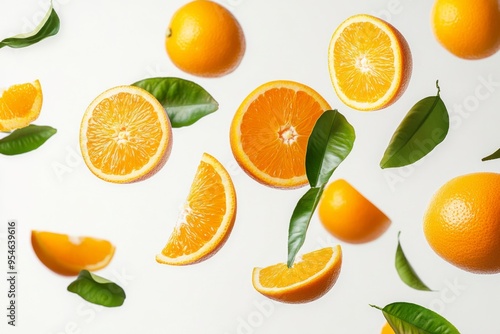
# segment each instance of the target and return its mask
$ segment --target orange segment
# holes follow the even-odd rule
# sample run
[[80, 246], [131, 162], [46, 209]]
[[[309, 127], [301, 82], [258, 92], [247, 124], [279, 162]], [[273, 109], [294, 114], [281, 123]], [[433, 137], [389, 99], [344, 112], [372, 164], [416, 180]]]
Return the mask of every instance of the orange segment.
[[301, 259], [297, 260], [290, 269], [285, 263], [281, 263], [264, 268], [254, 268], [253, 273], [252, 282], [255, 289], [262, 294], [272, 299], [283, 302], [292, 303], [300, 303], [309, 302], [319, 298], [329, 291], [335, 283], [340, 273], [342, 261], [342, 254], [341, 247], [338, 245], [334, 247], [329, 247], [314, 251], [303, 255]]
[[9, 131], [28, 126], [32, 122], [38, 118], [41, 110], [43, 98], [40, 82], [36, 80], [33, 82], [14, 85], [5, 90], [0, 96], [0, 131]]
[[344, 21], [336, 30], [332, 36], [329, 48], [329, 67], [331, 79], [335, 90], [338, 96], [347, 106], [359, 110], [377, 110], [388, 106], [396, 101], [406, 89], [411, 75], [412, 67], [411, 53], [407, 42], [398, 30], [388, 23], [373, 16], [361, 14], [353, 16]]
[[163, 107], [152, 95], [143, 89], [132, 86], [120, 86], [108, 90], [97, 97], [88, 107], [82, 121], [80, 131], [80, 145], [84, 160], [89, 169], [98, 177], [109, 182], [128, 183], [143, 180], [155, 174], [165, 163], [171, 151], [172, 139], [171, 125]]
[[329, 105], [316, 91], [302, 84], [291, 81], [273, 81], [262, 85], [253, 91], [243, 102], [238, 109], [233, 119], [230, 130], [230, 142], [233, 153], [237, 161], [245, 172], [259, 182], [272, 187], [285, 188], [295, 188], [306, 185], [308, 181], [305, 172], [305, 155], [308, 139], [317, 120], [324, 111], [330, 109]]
[[109, 241], [90, 237], [74, 237], [64, 234], [40, 231], [32, 231], [31, 238], [32, 245], [36, 255], [43, 264], [56, 273], [67, 276], [76, 275], [82, 270], [96, 271], [105, 267], [111, 260], [115, 252], [115, 248]]
[[156, 257], [157, 262], [174, 265], [185, 265], [202, 261], [214, 255], [222, 246], [228, 238], [234, 223], [236, 212], [236, 193], [231, 178], [222, 164], [209, 154], [204, 153], [191, 186], [190, 191], [176, 225], [165, 247]]

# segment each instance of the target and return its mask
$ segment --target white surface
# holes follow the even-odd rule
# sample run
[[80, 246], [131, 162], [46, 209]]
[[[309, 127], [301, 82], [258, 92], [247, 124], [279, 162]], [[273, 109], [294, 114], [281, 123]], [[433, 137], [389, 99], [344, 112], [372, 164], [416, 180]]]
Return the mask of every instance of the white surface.
[[[498, 134], [500, 95], [500, 54], [481, 61], [467, 61], [456, 58], [441, 47], [432, 36], [429, 20], [431, 2], [404, 0], [342, 1], [220, 0], [239, 20], [246, 36], [247, 50], [239, 69], [224, 78], [203, 79], [184, 74], [171, 63], [164, 50], [164, 34], [173, 12], [187, 1], [78, 0], [54, 0], [54, 6], [61, 19], [60, 34], [25, 49], [0, 49], [0, 87], [40, 79], [44, 94], [43, 110], [35, 124], [54, 126], [59, 132], [38, 150], [22, 156], [0, 158], [0, 237], [5, 237], [7, 219], [18, 220], [19, 287], [17, 328], [6, 326], [6, 280], [0, 280], [1, 333], [202, 333], [211, 334], [318, 333], [379, 333], [385, 318], [368, 304], [383, 306], [394, 301], [414, 302], [439, 311], [463, 333], [500, 333], [496, 304], [500, 294], [498, 275], [483, 276], [466, 273], [442, 261], [429, 247], [422, 233], [422, 216], [433, 192], [451, 177], [474, 171], [500, 171], [500, 161], [483, 162], [479, 160], [500, 147]], [[277, 79], [297, 80], [317, 90], [355, 126], [357, 137], [353, 151], [331, 178], [345, 178], [390, 216], [393, 222], [389, 230], [375, 242], [355, 246], [343, 243], [344, 265], [336, 286], [322, 299], [303, 305], [274, 304], [257, 293], [251, 285], [251, 268], [285, 261], [288, 223], [293, 208], [304, 190], [284, 191], [270, 189], [254, 182], [236, 164], [229, 148], [228, 131], [233, 113], [246, 95], [261, 83]], [[134, 185], [115, 185], [96, 179], [83, 164], [78, 147], [79, 126], [85, 107], [105, 89], [153, 76], [176, 76], [198, 82], [218, 100], [221, 109], [190, 127], [174, 130], [174, 146], [169, 162], [156, 176]], [[362, 113], [344, 106], [336, 97], [328, 74], [327, 49], [333, 30], [349, 15], [370, 12], [390, 21], [406, 36], [413, 53], [414, 71], [405, 96], [392, 106], [379, 112]], [[165, 244], [200, 159], [205, 151], [215, 156], [229, 169], [237, 190], [239, 211], [232, 235], [218, 254], [202, 264], [179, 268], [156, 264], [154, 257]], [[34, 255], [29, 238], [32, 229], [107, 238], [118, 247], [113, 261], [98, 274], [118, 282], [128, 294], [124, 306], [115, 309], [97, 308], [65, 290], [72, 278], [61, 277], [46, 269]], [[383, 171], [377, 166], [393, 132], [410, 107], [421, 98], [436, 94], [435, 80], [440, 81], [441, 95], [448, 108], [452, 123], [447, 139], [421, 162], [410, 167]], [[44, 15], [47, 1], [0, 1], [0, 38], [27, 30], [28, 24]], [[393, 266], [398, 230], [405, 253], [423, 280], [438, 292], [418, 292], [402, 284]], [[325, 232], [315, 215], [301, 253], [339, 242]], [[5, 238], [0, 243], [0, 268], [5, 268]], [[489, 92], [481, 81], [490, 78], [495, 83]]]

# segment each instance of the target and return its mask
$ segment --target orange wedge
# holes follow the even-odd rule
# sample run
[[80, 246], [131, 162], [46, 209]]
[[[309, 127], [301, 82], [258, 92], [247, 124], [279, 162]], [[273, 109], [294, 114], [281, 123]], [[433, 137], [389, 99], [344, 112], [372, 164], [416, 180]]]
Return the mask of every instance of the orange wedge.
[[199, 262], [205, 260], [215, 254], [223, 245], [229, 236], [233, 226], [236, 214], [236, 193], [231, 178], [222, 164], [209, 154], [204, 153], [191, 186], [190, 191], [176, 225], [161, 253], [156, 256], [156, 262], [173, 265], [185, 265]]
[[67, 276], [78, 275], [81, 270], [95, 271], [103, 268], [109, 264], [115, 252], [115, 248], [109, 241], [90, 237], [74, 237], [64, 234], [40, 231], [32, 231], [31, 238], [32, 246], [37, 256], [44, 265], [56, 273]]
[[378, 18], [368, 15], [361, 14], [352, 16], [343, 22], [335, 31], [331, 39], [329, 49], [329, 69], [332, 83], [337, 94], [341, 101], [351, 108], [364, 111], [377, 110], [388, 106], [395, 102], [404, 92], [408, 84], [412, 70], [412, 58], [408, 44], [400, 32], [390, 24]]
[[87, 166], [96, 176], [106, 181], [118, 183], [129, 183], [143, 180], [150, 177], [160, 170], [167, 160], [170, 154], [172, 143], [172, 132], [170, 122], [164, 108], [156, 98], [144, 89], [133, 86], [120, 86], [108, 90], [99, 95], [88, 107], [84, 115], [80, 129], [80, 144], [82, 155]]
[[43, 96], [40, 81], [36, 80], [34, 82], [30, 83], [17, 84], [10, 87], [6, 90], [0, 93], [0, 131], [9, 131], [25, 127], [38, 118], [42, 107]]
[[317, 120], [322, 113], [330, 108], [329, 104], [325, 101], [321, 95], [308, 86], [292, 81], [272, 81], [262, 85], [249, 94], [240, 106], [234, 116], [230, 130], [230, 140], [231, 148], [236, 160], [245, 172], [259, 182], [265, 185], [277, 188], [296, 188], [306, 185], [308, 182], [305, 170], [305, 156], [308, 139]]
[[314, 251], [307, 254], [303, 255], [301, 259], [297, 259], [290, 269], [284, 262], [264, 268], [254, 268], [253, 273], [252, 282], [255, 289], [263, 295], [275, 300], [288, 303], [303, 303], [315, 300], [327, 293], [334, 285], [341, 271], [342, 257], [341, 247], [338, 245], [334, 247], [329, 247]]

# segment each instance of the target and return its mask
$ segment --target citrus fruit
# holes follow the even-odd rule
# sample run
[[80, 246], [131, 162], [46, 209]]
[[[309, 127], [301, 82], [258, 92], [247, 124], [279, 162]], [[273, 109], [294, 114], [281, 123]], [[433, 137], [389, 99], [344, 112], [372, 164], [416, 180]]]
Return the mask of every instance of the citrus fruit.
[[464, 270], [475, 273], [500, 273], [500, 174], [484, 172], [479, 172], [458, 176], [447, 182], [433, 195], [424, 217], [423, 228], [426, 239], [433, 250], [446, 261]]
[[227, 74], [235, 70], [242, 60], [245, 50], [245, 39], [241, 26], [234, 16], [223, 6], [214, 2], [205, 0], [197, 0], [188, 3], [177, 10], [171, 19], [166, 38], [166, 50], [172, 62], [180, 69], [190, 74], [203, 77], [219, 77]]
[[392, 328], [389, 324], [390, 323], [384, 323], [386, 324], [382, 327], [381, 334], [395, 334], [394, 330]]
[[106, 181], [118, 183], [128, 183], [143, 180], [155, 174], [164, 165], [170, 154], [172, 143], [172, 132], [170, 122], [163, 107], [156, 98], [144, 89], [133, 86], [118, 86], [105, 91], [96, 98], [88, 107], [83, 117], [80, 129], [80, 144], [82, 155], [87, 166], [96, 176]]
[[185, 265], [199, 262], [207, 259], [216, 253], [223, 245], [229, 236], [233, 226], [236, 214], [236, 193], [231, 178], [222, 164], [209, 154], [204, 153], [193, 181], [182, 211], [179, 216], [175, 227], [165, 247], [156, 257], [156, 262], [173, 265]]
[[285, 263], [281, 263], [262, 268], [253, 268], [252, 283], [257, 291], [267, 297], [281, 302], [292, 303], [303, 303], [315, 300], [327, 293], [333, 286], [337, 280], [341, 270], [342, 260], [342, 254], [341, 247], [338, 245], [334, 247], [328, 247], [305, 254], [296, 260], [292, 267], [289, 268]]
[[44, 265], [56, 273], [67, 276], [78, 275], [81, 270], [95, 271], [103, 268], [109, 264], [115, 252], [115, 248], [109, 241], [90, 237], [77, 237], [51, 232], [32, 230], [31, 237], [32, 246], [37, 256]]
[[335, 237], [343, 241], [351, 243], [365, 243], [374, 240], [384, 233], [390, 225], [390, 219], [378, 208], [349, 183], [343, 179], [339, 179], [332, 182], [326, 187], [318, 205], [318, 211], [320, 220], [324, 227]]
[[465, 0], [438, 0], [434, 2], [431, 17], [431, 23], [435, 37], [443, 47], [453, 54], [461, 58], [468, 59], [481, 59], [492, 55], [498, 51], [500, 47], [500, 3], [496, 0], [477, 0], [473, 1]]
[[233, 118], [230, 129], [230, 140], [231, 148], [237, 162], [247, 174], [259, 182], [268, 186], [280, 188], [296, 188], [308, 184], [305, 168], [305, 158], [308, 139], [317, 120], [324, 111], [331, 108], [321, 95], [308, 86], [292, 81], [271, 81], [260, 86], [248, 95], [239, 107]]
[[28, 126], [32, 122], [38, 118], [42, 107], [43, 96], [40, 81], [36, 80], [33, 82], [13, 85], [4, 91], [0, 93], [0, 131], [10, 131]]
[[340, 100], [349, 107], [363, 111], [368, 111], [381, 109], [392, 104], [403, 94], [410, 80], [412, 69], [412, 59], [410, 49], [404, 37], [395, 27], [380, 19], [369, 15], [361, 14], [349, 17], [336, 29], [331, 39], [329, 47], [329, 68], [331, 80], [334, 88]]

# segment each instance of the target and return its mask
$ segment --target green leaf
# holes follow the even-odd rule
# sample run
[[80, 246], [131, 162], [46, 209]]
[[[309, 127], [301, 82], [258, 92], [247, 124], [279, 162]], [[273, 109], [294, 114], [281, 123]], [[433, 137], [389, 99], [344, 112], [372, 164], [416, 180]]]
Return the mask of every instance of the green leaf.
[[500, 158], [500, 149], [498, 149], [498, 150], [491, 154], [483, 158], [482, 157], [482, 161], [485, 161], [492, 160]]
[[54, 35], [58, 33], [60, 26], [60, 20], [57, 14], [53, 8], [52, 1], [51, 3], [48, 12], [36, 28], [31, 32], [23, 34], [19, 34], [9, 38], [0, 41], [0, 48], [7, 46], [13, 48], [20, 48], [29, 46], [38, 42], [46, 38]]
[[288, 267], [292, 267], [296, 256], [304, 242], [307, 230], [311, 219], [322, 195], [324, 187], [310, 188], [299, 200], [294, 210], [289, 224], [288, 245], [288, 259], [287, 263]]
[[417, 290], [426, 291], [433, 291], [425, 285], [416, 273], [410, 264], [405, 255], [401, 246], [399, 238], [400, 232], [398, 234], [398, 245], [396, 253], [395, 262], [395, 266], [398, 274], [402, 281], [410, 287]]
[[50, 126], [38, 126], [33, 124], [26, 127], [15, 130], [5, 137], [0, 140], [0, 154], [9, 155], [15, 155], [25, 153], [37, 149], [58, 131]]
[[152, 78], [139, 81], [133, 84], [133, 85], [144, 89], [153, 95], [164, 107], [169, 117], [172, 127], [181, 127], [191, 125], [203, 117], [214, 112], [218, 109], [219, 105], [207, 91], [197, 84], [193, 82], [179, 78], [171, 77], [161, 77], [159, 78]]
[[396, 334], [460, 334], [456, 327], [443, 317], [433, 311], [416, 304], [401, 302], [397, 302], [388, 305], [383, 308], [373, 305], [369, 305], [382, 311], [384, 316]]
[[336, 110], [328, 110], [323, 113], [317, 121], [309, 138], [306, 153], [306, 170], [308, 179], [311, 187], [319, 187], [326, 184], [335, 170], [350, 152], [353, 146], [355, 138], [355, 133], [354, 129], [344, 116]]
[[449, 130], [449, 116], [446, 107], [439, 94], [440, 89], [436, 81], [438, 91], [436, 96], [426, 97], [415, 104], [407, 114], [393, 135], [380, 163], [380, 168], [400, 167], [412, 164], [425, 156], [444, 140]]
[[124, 290], [118, 285], [104, 278], [94, 274], [86, 270], [82, 270], [76, 280], [71, 283], [67, 288], [68, 291], [78, 294], [81, 297], [89, 302], [108, 307], [115, 307], [120, 306], [123, 304], [126, 297]]

